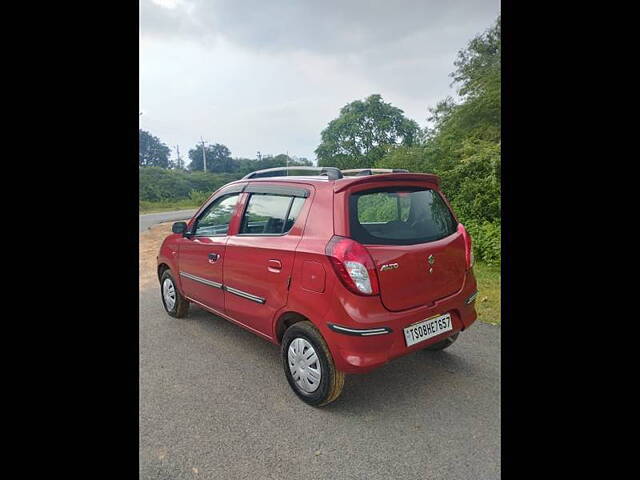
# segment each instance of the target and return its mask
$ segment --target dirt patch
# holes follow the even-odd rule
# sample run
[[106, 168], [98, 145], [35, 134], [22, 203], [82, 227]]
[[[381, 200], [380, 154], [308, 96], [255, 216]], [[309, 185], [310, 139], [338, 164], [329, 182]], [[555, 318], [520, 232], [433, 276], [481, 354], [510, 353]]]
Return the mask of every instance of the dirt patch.
[[150, 229], [140, 233], [139, 238], [139, 289], [142, 290], [148, 288], [154, 287], [158, 285], [157, 274], [157, 262], [156, 257], [163, 241], [171, 232], [172, 222], [153, 225]]

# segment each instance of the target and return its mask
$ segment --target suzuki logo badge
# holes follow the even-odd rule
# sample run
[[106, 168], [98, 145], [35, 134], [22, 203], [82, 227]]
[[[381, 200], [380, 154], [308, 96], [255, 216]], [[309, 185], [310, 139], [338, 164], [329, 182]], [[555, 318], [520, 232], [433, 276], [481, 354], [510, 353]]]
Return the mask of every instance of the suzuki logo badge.
[[434, 265], [435, 261], [435, 259], [434, 255], [429, 255], [428, 259], [427, 259], [430, 266], [429, 271], [430, 275], [433, 272], [433, 268], [431, 266]]

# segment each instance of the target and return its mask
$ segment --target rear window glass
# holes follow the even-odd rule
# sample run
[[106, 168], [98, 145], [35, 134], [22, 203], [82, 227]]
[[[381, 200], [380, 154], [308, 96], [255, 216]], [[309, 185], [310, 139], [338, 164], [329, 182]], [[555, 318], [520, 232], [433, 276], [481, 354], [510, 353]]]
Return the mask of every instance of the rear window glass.
[[454, 233], [457, 228], [457, 222], [439, 193], [430, 189], [399, 187], [362, 191], [350, 195], [350, 225], [351, 235], [354, 240], [367, 244], [410, 245], [438, 240]]

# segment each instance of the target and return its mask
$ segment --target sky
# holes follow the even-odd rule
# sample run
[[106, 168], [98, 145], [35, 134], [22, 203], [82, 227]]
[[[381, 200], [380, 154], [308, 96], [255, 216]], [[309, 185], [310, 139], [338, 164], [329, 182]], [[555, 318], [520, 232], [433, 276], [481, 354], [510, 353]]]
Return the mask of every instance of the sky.
[[423, 127], [427, 125], [428, 109], [448, 95], [456, 97], [450, 76], [457, 53], [474, 37], [489, 28], [499, 14], [500, 0], [140, 0], [140, 128], [158, 137], [172, 149], [172, 158], [176, 158], [176, 144], [188, 164], [188, 152], [202, 137], [206, 143], [221, 143], [229, 148], [233, 157], [255, 158], [258, 151], [263, 155], [285, 153], [314, 160], [321, 132], [348, 102], [377, 93]]

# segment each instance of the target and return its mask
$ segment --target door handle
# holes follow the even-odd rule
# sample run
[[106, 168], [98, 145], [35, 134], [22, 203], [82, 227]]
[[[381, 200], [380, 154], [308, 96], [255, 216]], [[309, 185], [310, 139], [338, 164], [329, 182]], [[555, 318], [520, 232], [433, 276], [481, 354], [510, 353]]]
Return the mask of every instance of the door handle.
[[282, 269], [282, 265], [280, 261], [275, 259], [272, 259], [268, 261], [268, 271], [275, 273], [280, 273], [281, 269]]
[[220, 257], [220, 255], [216, 253], [209, 253], [208, 255], [208, 259], [209, 263], [215, 263]]

